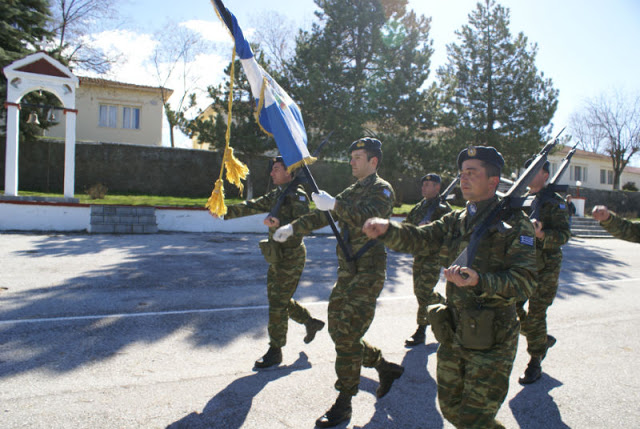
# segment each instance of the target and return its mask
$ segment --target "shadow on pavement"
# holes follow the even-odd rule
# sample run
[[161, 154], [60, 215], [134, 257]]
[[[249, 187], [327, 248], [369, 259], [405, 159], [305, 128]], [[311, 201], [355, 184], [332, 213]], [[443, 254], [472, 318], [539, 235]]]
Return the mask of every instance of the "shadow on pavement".
[[[427, 371], [428, 358], [432, 355], [435, 360], [438, 343], [430, 343], [425, 346], [418, 346], [408, 350], [402, 362], [405, 370], [401, 378], [394, 383], [389, 393], [375, 403], [375, 412], [370, 421], [363, 426], [354, 426], [354, 429], [393, 427], [400, 428], [416, 428], [420, 427], [433, 428], [443, 428], [443, 420], [436, 406], [437, 388], [436, 382]], [[375, 392], [378, 386], [378, 381], [363, 377], [361, 384], [361, 390], [371, 392], [375, 401]], [[358, 412], [355, 408], [354, 414]]]
[[[105, 360], [119, 353], [131, 344], [158, 342], [184, 329], [195, 347], [224, 346], [243, 336], [262, 338], [266, 336], [267, 309], [266, 282], [267, 264], [260, 252], [257, 242], [264, 237], [258, 234], [154, 234], [149, 236], [119, 235], [39, 235], [30, 241], [31, 247], [15, 251], [11, 255], [21, 266], [38, 267], [39, 271], [23, 274], [22, 281], [27, 287], [10, 286], [0, 294], [0, 378], [41, 368], [57, 372], [71, 371], [96, 361]], [[327, 299], [336, 277], [334, 244], [327, 239], [310, 237], [310, 258], [303, 276], [312, 279], [311, 287], [300, 287], [294, 298], [319, 301]], [[251, 323], [241, 320], [235, 309], [243, 309]], [[65, 280], [58, 282], [46, 278], [50, 272]]]
[[270, 382], [290, 374], [295, 371], [307, 370], [311, 368], [307, 355], [302, 351], [299, 357], [293, 364], [265, 370], [237, 379], [213, 397], [206, 405], [201, 413], [194, 412], [167, 426], [167, 429], [201, 429], [218, 428], [233, 429], [242, 427], [251, 408], [254, 397]]
[[[86, 364], [110, 358], [132, 344], [158, 342], [181, 330], [188, 330], [188, 339], [196, 347], [224, 346], [243, 336], [265, 339], [267, 316], [266, 277], [267, 266], [257, 246], [263, 234], [156, 234], [145, 236], [119, 235], [56, 234], [36, 236], [30, 240], [31, 247], [14, 251], [9, 255], [15, 263], [34, 271], [21, 274], [20, 280], [28, 286], [16, 289], [10, 284], [1, 284], [0, 303], [0, 378], [41, 368], [57, 372], [71, 371]], [[310, 236], [306, 239], [308, 258], [295, 298], [301, 301], [327, 301], [336, 279], [335, 237]], [[608, 264], [620, 264], [607, 252], [572, 242], [566, 246], [559, 298], [585, 293], [594, 294], [592, 286], [588, 292], [570, 284], [576, 271], [600, 281], [604, 274], [598, 270], [598, 260], [606, 260]], [[402, 286], [403, 276], [411, 271], [411, 256], [389, 251], [387, 288], [394, 291]], [[236, 309], [245, 309], [248, 313], [239, 318]], [[8, 272], [15, 269], [9, 264], [2, 268]], [[604, 290], [617, 286], [603, 283]], [[48, 277], [66, 279], [56, 283]], [[608, 271], [607, 280], [617, 277]], [[40, 323], [28, 323], [35, 319], [41, 319]], [[114, 263], [101, 263], [103, 259]]]
[[518, 427], [522, 429], [570, 429], [563, 421], [559, 409], [549, 392], [556, 387], [562, 386], [561, 382], [544, 373], [542, 378], [535, 383], [524, 387], [521, 390], [514, 398], [509, 401], [509, 406], [515, 419], [518, 423]]

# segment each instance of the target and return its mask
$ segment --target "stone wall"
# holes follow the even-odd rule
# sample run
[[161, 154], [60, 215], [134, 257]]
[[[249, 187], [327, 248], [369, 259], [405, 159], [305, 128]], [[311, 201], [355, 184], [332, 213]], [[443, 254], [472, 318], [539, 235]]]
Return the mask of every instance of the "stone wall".
[[610, 209], [626, 217], [630, 217], [635, 218], [639, 216], [640, 212], [640, 192], [619, 191], [599, 190], [580, 187], [579, 191], [574, 187], [570, 187], [568, 192], [574, 197], [579, 196], [585, 199], [585, 214], [590, 215], [594, 205], [605, 205]]

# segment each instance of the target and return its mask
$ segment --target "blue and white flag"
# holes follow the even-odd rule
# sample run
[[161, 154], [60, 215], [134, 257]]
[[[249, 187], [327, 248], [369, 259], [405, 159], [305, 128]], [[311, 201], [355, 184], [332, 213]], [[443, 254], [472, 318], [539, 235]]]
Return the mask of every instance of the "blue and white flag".
[[221, 0], [211, 0], [216, 11], [229, 30], [235, 41], [235, 49], [249, 81], [253, 96], [257, 102], [258, 118], [259, 124], [264, 131], [273, 136], [283, 159], [289, 170], [312, 162], [316, 160], [310, 154], [307, 147], [307, 136], [302, 116], [298, 107], [290, 97], [278, 84], [256, 61], [248, 42], [244, 37], [236, 18], [224, 5]]

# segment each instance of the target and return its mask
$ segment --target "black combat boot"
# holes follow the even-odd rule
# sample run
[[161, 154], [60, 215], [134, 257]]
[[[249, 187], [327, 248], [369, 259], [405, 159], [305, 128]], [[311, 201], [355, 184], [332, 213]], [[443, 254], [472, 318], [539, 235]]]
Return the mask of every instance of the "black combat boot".
[[333, 406], [322, 416], [315, 422], [317, 427], [324, 428], [333, 427], [350, 419], [352, 415], [351, 396], [341, 391]]
[[317, 332], [323, 329], [326, 323], [318, 319], [313, 318], [309, 318], [309, 319], [306, 323], [305, 321], [306, 335], [304, 338], [304, 342], [308, 344], [315, 338]]
[[541, 378], [542, 371], [541, 370], [541, 357], [531, 357], [527, 368], [522, 376], [518, 380], [520, 384], [531, 384], [535, 382]]
[[379, 386], [376, 391], [377, 398], [381, 398], [387, 394], [391, 387], [394, 381], [400, 377], [404, 373], [404, 368], [401, 366], [387, 361], [382, 358], [379, 364], [375, 367], [379, 374]]
[[427, 325], [418, 325], [416, 332], [412, 336], [405, 340], [405, 346], [410, 347], [420, 345], [425, 343], [426, 337], [426, 331]]
[[282, 363], [282, 353], [281, 348], [272, 346], [270, 347], [264, 356], [263, 356], [255, 362], [255, 368], [265, 368], [273, 366]]

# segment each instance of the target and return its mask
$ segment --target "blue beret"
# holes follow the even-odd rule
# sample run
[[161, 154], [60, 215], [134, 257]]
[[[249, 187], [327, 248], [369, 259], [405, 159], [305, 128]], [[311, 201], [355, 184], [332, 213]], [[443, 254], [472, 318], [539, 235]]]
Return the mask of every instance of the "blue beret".
[[[547, 159], [543, 165], [542, 170], [543, 170], [548, 173], [550, 172], [550, 163]], [[527, 160], [524, 165], [525, 168], [528, 168], [533, 161], [534, 158], [531, 158]]]
[[422, 177], [421, 182], [430, 181], [437, 183], [441, 183], [441, 177], [438, 175], [434, 173], [429, 173]]
[[381, 143], [378, 139], [367, 137], [356, 140], [352, 143], [349, 149], [349, 152], [360, 149], [364, 149], [376, 153], [382, 153], [381, 147]]
[[487, 146], [471, 146], [461, 151], [458, 156], [457, 161], [458, 168], [461, 169], [463, 161], [470, 159], [477, 159], [488, 163], [502, 169], [504, 165], [504, 159], [500, 153], [493, 147]]

